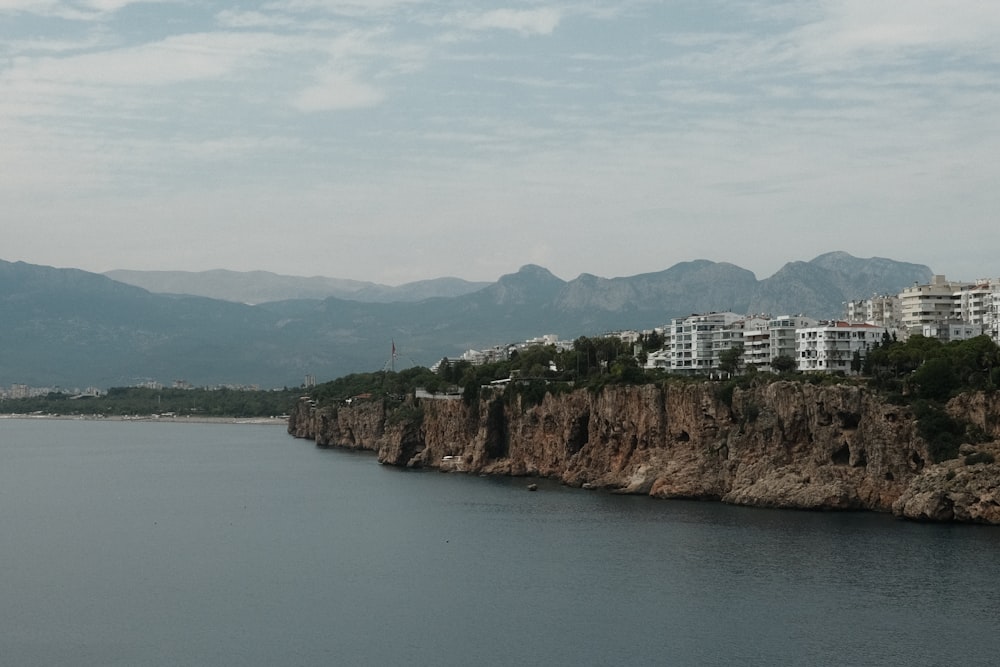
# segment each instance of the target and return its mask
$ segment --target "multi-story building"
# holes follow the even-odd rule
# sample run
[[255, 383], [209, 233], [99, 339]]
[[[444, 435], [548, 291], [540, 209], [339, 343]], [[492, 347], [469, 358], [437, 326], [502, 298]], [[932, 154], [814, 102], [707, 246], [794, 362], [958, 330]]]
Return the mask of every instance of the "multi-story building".
[[988, 335], [995, 341], [1000, 342], [1000, 280], [981, 279], [960, 290], [955, 296], [957, 303], [957, 317], [963, 322], [973, 325], [981, 325], [981, 333]]
[[671, 371], [677, 373], [709, 373], [718, 363], [718, 353], [725, 348], [724, 344], [731, 346], [734, 340], [732, 330], [726, 336], [725, 331], [730, 325], [743, 319], [743, 316], [730, 312], [704, 314], [672, 319], [670, 328]]
[[852, 372], [851, 363], [857, 353], [862, 360], [869, 349], [879, 343], [886, 332], [886, 328], [864, 323], [850, 323], [843, 321], [832, 321], [797, 330], [797, 363], [799, 371], [841, 372], [848, 373]]
[[959, 302], [956, 296], [968, 283], [948, 282], [943, 275], [935, 275], [930, 284], [913, 286], [904, 289], [899, 295], [901, 327], [904, 335], [922, 334], [923, 326], [947, 322], [959, 316]]
[[929, 338], [936, 338], [944, 342], [966, 340], [979, 336], [983, 334], [983, 324], [974, 324], [958, 319], [954, 319], [948, 321], [924, 325], [922, 332], [923, 336]]
[[759, 370], [767, 368], [771, 362], [770, 345], [771, 333], [765, 320], [762, 326], [757, 326], [743, 330], [743, 363], [748, 367], [753, 367]]
[[793, 316], [784, 315], [770, 319], [767, 325], [769, 333], [769, 359], [768, 364], [776, 358], [782, 356], [797, 360], [797, 347], [798, 339], [796, 333], [798, 329], [813, 327], [818, 324], [818, 320], [801, 315]]
[[864, 322], [892, 330], [900, 328], [901, 312], [900, 299], [898, 295], [875, 295], [870, 298], [846, 302], [846, 320], [850, 322]]

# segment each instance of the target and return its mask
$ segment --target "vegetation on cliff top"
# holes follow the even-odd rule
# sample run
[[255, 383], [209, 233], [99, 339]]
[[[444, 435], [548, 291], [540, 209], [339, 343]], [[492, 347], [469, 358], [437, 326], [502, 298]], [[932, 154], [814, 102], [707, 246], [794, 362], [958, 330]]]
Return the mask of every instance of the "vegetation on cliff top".
[[288, 414], [302, 393], [302, 389], [286, 389], [273, 391], [224, 389], [153, 389], [129, 387], [109, 389], [103, 396], [86, 396], [75, 398], [60, 392], [52, 392], [43, 396], [0, 401], [0, 410], [7, 413], [26, 414], [130, 416], [172, 413], [179, 416], [224, 417], [267, 417]]
[[[570, 350], [560, 350], [551, 345], [539, 345], [512, 352], [507, 360], [478, 365], [462, 360], [443, 360], [437, 372], [419, 366], [400, 371], [352, 374], [315, 387], [309, 395], [320, 402], [344, 400], [358, 396], [405, 396], [420, 387], [430, 392], [466, 393], [468, 399], [477, 397], [479, 388], [499, 380], [512, 379], [521, 387], [560, 385], [597, 390], [606, 385], [659, 383], [666, 381], [703, 381], [706, 377], [680, 377], [642, 367], [647, 352], [659, 348], [663, 341], [656, 333], [641, 337], [636, 347], [615, 337], [577, 338]], [[903, 403], [919, 400], [942, 402], [958, 393], [971, 390], [993, 390], [1000, 386], [1000, 348], [986, 336], [947, 343], [917, 335], [902, 343], [888, 337], [867, 353], [859, 376], [827, 373], [801, 373], [777, 362], [781, 372], [761, 372], [740, 363], [738, 351], [725, 357], [725, 369], [719, 368], [730, 378], [720, 381], [720, 399], [730, 395], [733, 388], [791, 379], [818, 384], [849, 382], [866, 384]]]
[[[512, 352], [508, 360], [478, 365], [462, 360], [444, 360], [437, 372], [419, 366], [402, 371], [353, 374], [316, 387], [310, 396], [319, 403], [334, 404], [356, 398], [384, 399], [397, 408], [416, 388], [461, 395], [468, 405], [482, 399], [484, 387], [498, 380], [512, 380], [498, 390], [509, 404], [517, 399], [523, 407], [539, 404], [547, 394], [581, 388], [599, 391], [605, 386], [627, 384], [652, 384], [705, 381], [706, 377], [683, 377], [641, 367], [647, 352], [661, 348], [663, 341], [657, 334], [643, 335], [636, 346], [614, 337], [578, 338], [570, 350], [560, 350], [551, 345], [539, 345]], [[741, 365], [739, 348], [723, 358], [728, 379], [717, 380], [716, 397], [731, 407], [736, 388], [745, 389], [780, 380], [827, 384], [851, 383], [868, 386], [885, 395], [888, 400], [910, 406], [936, 461], [957, 457], [960, 443], [982, 439], [963, 419], [945, 413], [946, 400], [968, 390], [994, 391], [1000, 384], [1000, 348], [986, 336], [947, 343], [917, 335], [902, 343], [888, 336], [854, 365], [859, 375], [796, 372], [791, 359], [779, 359], [775, 365], [781, 372], [765, 372]]]

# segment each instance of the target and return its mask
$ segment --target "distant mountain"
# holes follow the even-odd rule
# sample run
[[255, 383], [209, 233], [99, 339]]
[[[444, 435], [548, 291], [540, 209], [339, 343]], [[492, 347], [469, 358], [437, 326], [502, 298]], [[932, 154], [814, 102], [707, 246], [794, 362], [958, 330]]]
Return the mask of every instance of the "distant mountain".
[[[828, 253], [808, 262], [790, 262], [772, 277], [759, 282], [751, 272], [731, 264], [700, 260], [681, 263], [660, 272], [611, 279], [585, 274], [566, 282], [542, 267], [529, 265], [473, 292], [389, 303], [340, 298], [269, 300], [255, 306], [199, 296], [155, 293], [88, 272], [0, 261], [0, 387], [20, 382], [37, 386], [123, 386], [150, 378], [166, 383], [182, 378], [196, 385], [257, 383], [267, 387], [298, 386], [308, 372], [322, 381], [352, 372], [380, 369], [389, 363], [392, 343], [396, 344], [399, 366], [430, 365], [444, 356], [454, 357], [471, 348], [483, 348], [552, 333], [566, 339], [624, 329], [647, 329], [668, 323], [671, 318], [702, 312], [728, 310], [740, 313], [807, 314], [820, 318], [841, 317], [844, 302], [878, 293], [897, 293], [914, 282], [927, 283], [933, 274], [928, 267], [879, 258], [859, 259], [843, 253]], [[353, 285], [355, 295], [369, 288]]]
[[843, 302], [871, 297], [876, 294], [896, 294], [915, 283], [929, 283], [932, 273], [927, 266], [880, 258], [860, 259], [843, 252], [831, 252], [820, 256], [809, 262], [789, 262], [772, 276], [758, 283], [748, 309], [752, 312], [779, 314], [807, 314], [827, 318], [842, 317], [844, 313]]
[[199, 272], [113, 270], [103, 274], [114, 280], [142, 288], [151, 292], [165, 294], [183, 294], [250, 304], [293, 299], [321, 299], [332, 297], [369, 302], [417, 301], [428, 298], [456, 296], [478, 290], [490, 284], [485, 282], [471, 282], [452, 277], [413, 282], [394, 287], [368, 282], [318, 276], [310, 277], [287, 276], [264, 271], [238, 272], [219, 269]]

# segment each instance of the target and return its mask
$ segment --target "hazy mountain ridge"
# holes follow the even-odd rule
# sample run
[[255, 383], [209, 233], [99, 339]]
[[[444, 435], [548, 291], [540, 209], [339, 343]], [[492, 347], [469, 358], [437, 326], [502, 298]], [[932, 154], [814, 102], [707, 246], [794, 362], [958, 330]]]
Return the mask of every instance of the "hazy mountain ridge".
[[472, 282], [453, 277], [445, 277], [391, 286], [370, 282], [320, 276], [304, 277], [283, 275], [265, 271], [240, 272], [218, 269], [200, 272], [113, 270], [103, 274], [117, 281], [142, 288], [153, 293], [168, 294], [184, 294], [249, 304], [255, 304], [294, 299], [323, 299], [331, 297], [369, 302], [419, 301], [427, 298], [456, 296], [478, 290], [490, 284], [485, 282]]
[[844, 300], [868, 297], [872, 292], [893, 293], [913, 283], [930, 281], [929, 267], [883, 259], [866, 260], [832, 252], [809, 262], [791, 262], [770, 278], [758, 282], [753, 273], [731, 264], [699, 260], [680, 263], [664, 271], [610, 279], [585, 274], [566, 282], [542, 267], [529, 265], [478, 290], [456, 296], [384, 303], [335, 298], [271, 301], [255, 306], [198, 296], [155, 294], [96, 273], [0, 261], [0, 333], [6, 345], [0, 355], [0, 387], [20, 382], [37, 386], [122, 386], [147, 378], [167, 382], [181, 378], [198, 385], [226, 383], [297, 386], [308, 372], [322, 381], [352, 372], [376, 370], [389, 364], [393, 341], [397, 349], [399, 366], [430, 365], [443, 356], [456, 357], [469, 348], [483, 348], [552, 333], [566, 339], [624, 329], [647, 329], [668, 323], [670, 318], [708, 311], [803, 313], [822, 318], [842, 316]]

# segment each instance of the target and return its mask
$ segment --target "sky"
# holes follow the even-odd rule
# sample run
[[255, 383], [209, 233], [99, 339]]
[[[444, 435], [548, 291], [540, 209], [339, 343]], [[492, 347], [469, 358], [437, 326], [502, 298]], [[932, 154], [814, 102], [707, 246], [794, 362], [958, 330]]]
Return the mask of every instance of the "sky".
[[766, 279], [788, 261], [808, 260], [832, 250], [920, 263], [959, 281], [1000, 275], [1000, 2], [993, 0], [625, 0], [477, 2], [449, 0], [0, 0], [0, 259], [90, 270], [263, 270], [292, 275], [349, 278], [393, 285], [447, 275], [488, 282], [533, 262], [568, 280], [584, 272], [612, 278], [656, 271], [693, 259], [732, 262]]

